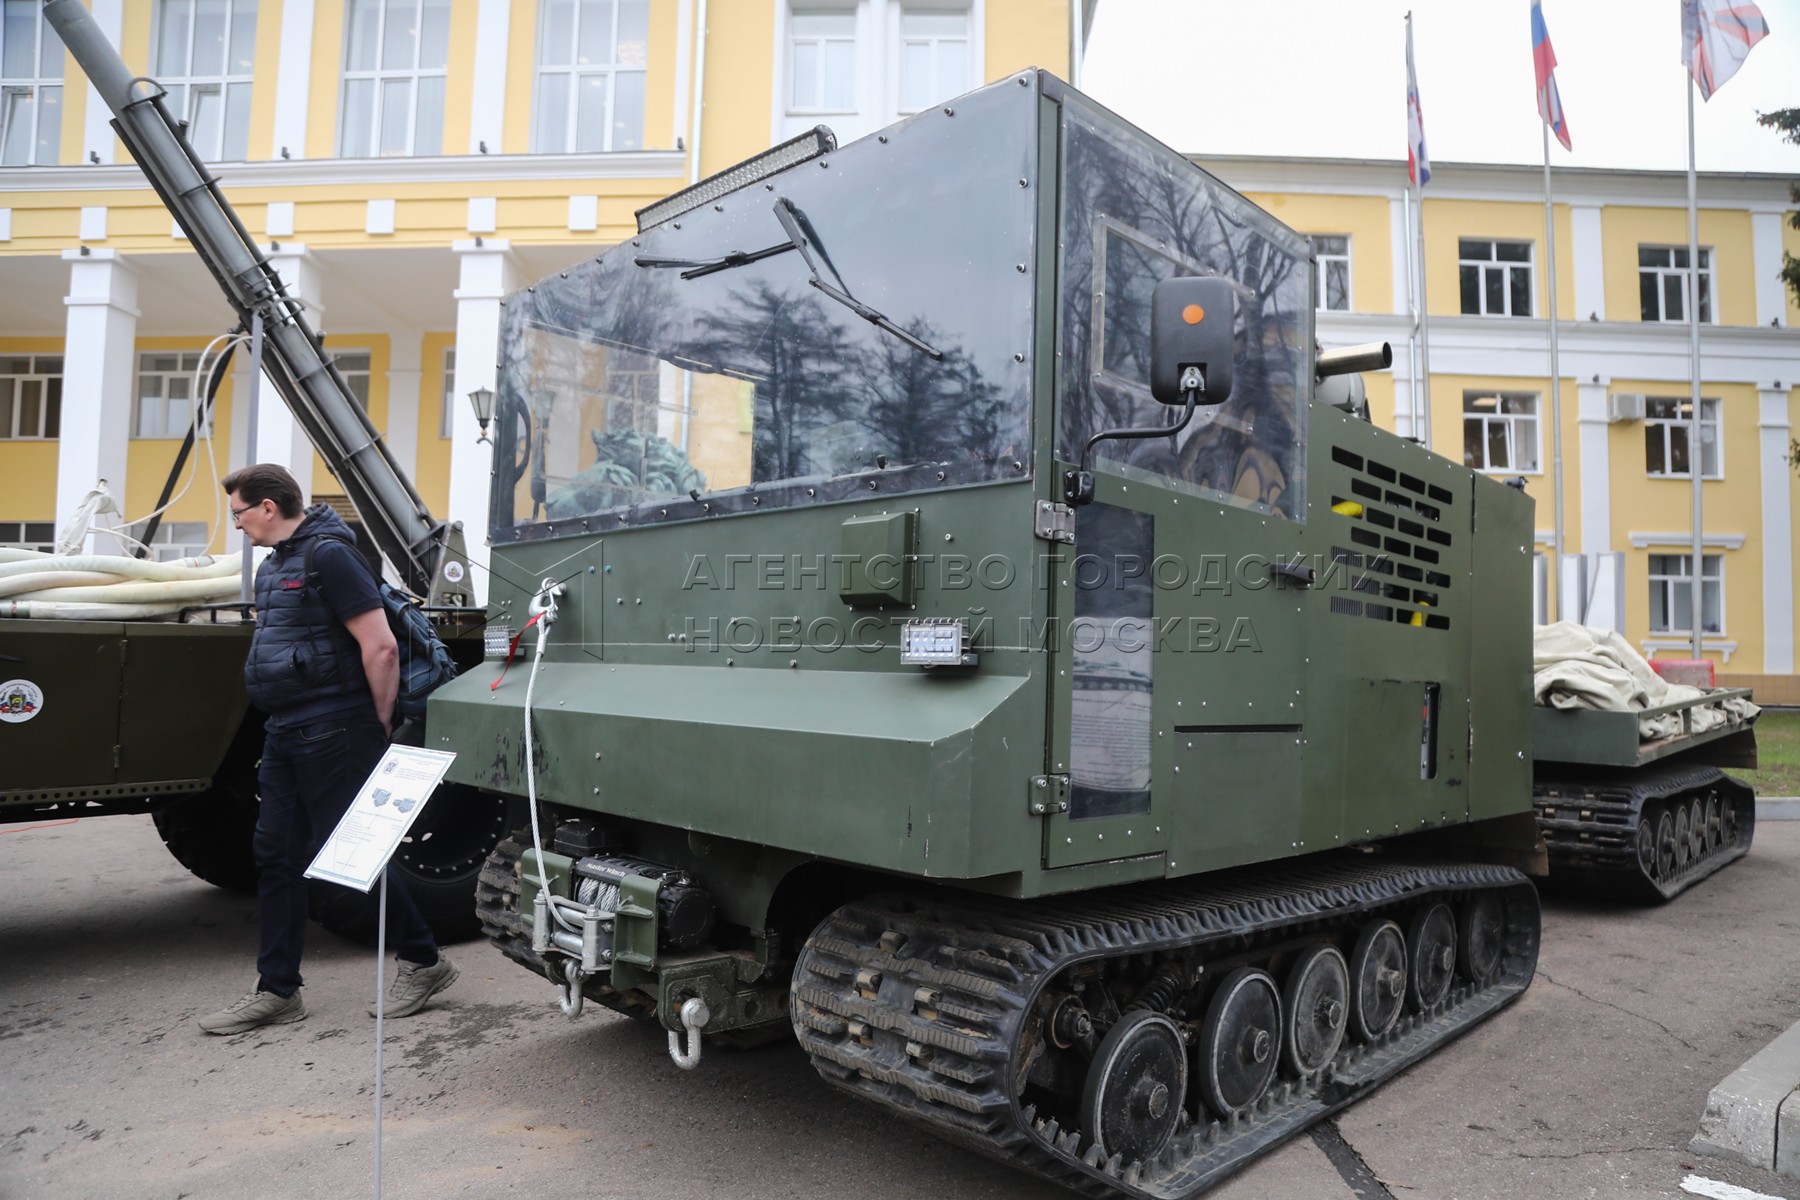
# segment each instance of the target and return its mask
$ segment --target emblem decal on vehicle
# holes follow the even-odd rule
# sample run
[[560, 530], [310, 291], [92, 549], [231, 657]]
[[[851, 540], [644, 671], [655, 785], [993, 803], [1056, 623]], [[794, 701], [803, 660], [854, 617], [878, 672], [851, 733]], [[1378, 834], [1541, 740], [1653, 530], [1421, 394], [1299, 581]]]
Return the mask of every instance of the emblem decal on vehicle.
[[15, 679], [0, 684], [0, 722], [19, 723], [30, 720], [41, 712], [44, 704], [43, 690], [29, 680]]

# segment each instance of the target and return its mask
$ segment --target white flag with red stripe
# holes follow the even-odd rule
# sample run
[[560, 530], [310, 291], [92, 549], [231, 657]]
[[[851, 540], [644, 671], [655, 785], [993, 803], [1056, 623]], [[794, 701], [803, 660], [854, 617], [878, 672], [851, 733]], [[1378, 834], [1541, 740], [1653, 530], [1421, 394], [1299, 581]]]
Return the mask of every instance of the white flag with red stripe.
[[1749, 0], [1682, 0], [1683, 44], [1682, 59], [1700, 90], [1703, 99], [1708, 99], [1737, 72], [1753, 47], [1770, 33], [1769, 27], [1759, 8]]

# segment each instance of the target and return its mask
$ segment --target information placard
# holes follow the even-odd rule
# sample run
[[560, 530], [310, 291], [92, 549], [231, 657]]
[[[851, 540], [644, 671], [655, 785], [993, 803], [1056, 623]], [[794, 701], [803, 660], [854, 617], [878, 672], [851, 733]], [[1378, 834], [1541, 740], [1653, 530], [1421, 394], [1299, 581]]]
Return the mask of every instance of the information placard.
[[456, 757], [454, 753], [391, 744], [304, 875], [366, 892], [374, 886], [386, 865]]

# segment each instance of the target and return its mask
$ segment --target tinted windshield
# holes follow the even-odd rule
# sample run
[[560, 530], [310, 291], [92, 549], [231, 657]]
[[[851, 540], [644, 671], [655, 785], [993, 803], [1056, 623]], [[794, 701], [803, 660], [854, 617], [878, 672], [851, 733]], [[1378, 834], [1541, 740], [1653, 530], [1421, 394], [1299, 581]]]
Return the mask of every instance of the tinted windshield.
[[493, 526], [497, 537], [538, 536], [557, 521], [606, 515], [632, 523], [848, 496], [948, 486], [1028, 475], [1036, 198], [1036, 89], [1009, 80], [705, 205], [508, 300], [503, 308]]

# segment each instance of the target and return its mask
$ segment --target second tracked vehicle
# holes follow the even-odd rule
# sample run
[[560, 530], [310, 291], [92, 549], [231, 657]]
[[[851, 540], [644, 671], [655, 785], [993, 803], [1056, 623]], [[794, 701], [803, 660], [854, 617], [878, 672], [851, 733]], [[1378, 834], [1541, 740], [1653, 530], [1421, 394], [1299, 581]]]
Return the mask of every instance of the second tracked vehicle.
[[593, 1002], [658, 1023], [684, 1068], [709, 1045], [794, 1036], [826, 1082], [956, 1140], [1092, 1195], [1191, 1196], [1516, 1000], [1535, 973], [1542, 852], [1531, 810], [1531, 500], [1314, 397], [1321, 376], [1385, 365], [1387, 349], [1318, 353], [1309, 243], [1178, 155], [1047, 74], [1028, 70], [840, 149], [822, 128], [641, 212], [634, 239], [504, 302], [492, 514], [494, 656], [432, 696], [430, 743], [457, 751], [452, 780], [530, 803], [534, 822], [496, 850], [482, 876], [482, 921], [506, 954], [552, 982], [567, 1013]]

